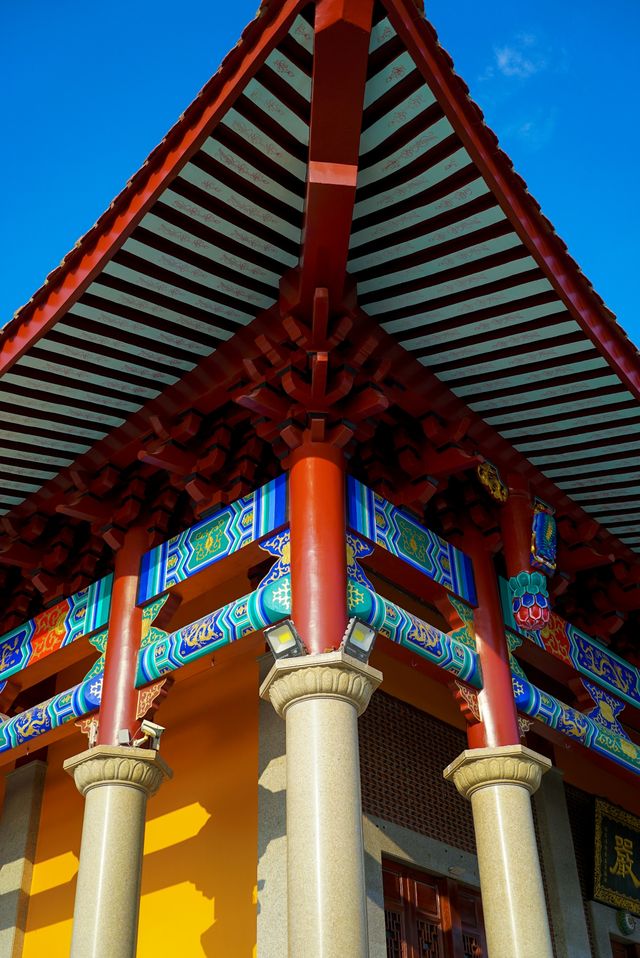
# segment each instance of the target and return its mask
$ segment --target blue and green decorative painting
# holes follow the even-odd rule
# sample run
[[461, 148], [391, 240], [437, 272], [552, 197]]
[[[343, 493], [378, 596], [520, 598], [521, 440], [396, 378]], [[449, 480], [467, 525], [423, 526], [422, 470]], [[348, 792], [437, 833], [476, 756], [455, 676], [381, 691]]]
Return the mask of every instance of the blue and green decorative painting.
[[289, 530], [285, 529], [260, 543], [260, 548], [275, 559], [274, 564], [253, 592], [234, 601], [171, 634], [163, 633], [145, 645], [139, 654], [136, 684], [142, 686], [168, 673], [215, 651], [219, 648], [269, 625], [289, 615], [291, 610], [291, 592], [289, 550]]
[[[143, 686], [291, 614], [290, 532], [286, 525], [286, 487], [284, 475], [148, 553], [144, 558], [142, 587], [143, 621], [136, 685]], [[470, 605], [476, 602], [471, 564], [466, 556], [357, 481], [348, 479], [348, 530], [346, 540], [348, 613], [370, 624], [381, 634], [479, 690], [482, 686]], [[640, 748], [630, 740], [618, 718], [625, 702], [640, 705], [640, 672], [552, 613], [548, 628], [528, 633], [515, 625], [507, 582], [501, 582], [516, 706], [523, 713], [630, 770], [640, 772]], [[30, 663], [85, 634], [99, 654], [82, 683], [0, 724], [0, 753], [25, 744], [54, 729], [96, 711], [100, 707], [112, 577], [107, 577], [0, 639], [0, 682]], [[261, 548], [274, 562], [255, 590], [171, 634], [154, 625], [171, 586], [258, 539]], [[462, 626], [448, 635], [377, 593], [361, 564], [378, 545], [386, 549], [446, 588]], [[584, 685], [594, 704], [587, 714], [577, 711], [531, 685], [513, 655], [524, 636], [572, 666], [585, 676]]]
[[617, 721], [607, 726], [594, 718], [594, 709], [587, 714], [578, 711], [539, 689], [520, 676], [513, 676], [513, 686], [516, 708], [525, 714], [621, 766], [636, 773], [640, 773], [640, 747], [631, 741]]
[[559, 660], [572, 667], [588, 681], [594, 682], [635, 707], [640, 708], [640, 670], [623, 659], [591, 637], [552, 612], [548, 625], [537, 631], [529, 631], [520, 628], [514, 619], [511, 602], [511, 595], [507, 581], [501, 578], [499, 582], [504, 620], [507, 629], [516, 634], [523, 636]]
[[3, 688], [8, 678], [73, 642], [105, 626], [109, 617], [112, 583], [112, 576], [108, 575], [58, 603], [0, 637], [0, 692]]
[[254, 492], [238, 500], [211, 516], [204, 519], [146, 554], [142, 562], [138, 602], [142, 604], [171, 587], [259, 539], [285, 524], [287, 518], [286, 475], [282, 474]]
[[531, 565], [551, 576], [556, 572], [557, 538], [556, 520], [552, 509], [540, 500], [536, 500], [532, 523], [531, 556]]
[[428, 577], [472, 605], [477, 605], [477, 600], [471, 560], [462, 552], [419, 523], [411, 516], [398, 508], [354, 478], [349, 476], [347, 480], [347, 524], [355, 531], [409, 564]]

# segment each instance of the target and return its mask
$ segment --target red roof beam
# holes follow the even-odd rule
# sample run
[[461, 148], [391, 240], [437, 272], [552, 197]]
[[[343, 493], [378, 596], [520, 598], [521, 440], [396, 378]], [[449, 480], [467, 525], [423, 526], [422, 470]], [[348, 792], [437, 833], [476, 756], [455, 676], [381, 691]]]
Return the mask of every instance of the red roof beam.
[[330, 306], [335, 309], [343, 298], [352, 218], [355, 199], [362, 114], [367, 73], [368, 55], [374, 0], [319, 0], [316, 10], [313, 82], [308, 173], [299, 294], [299, 304], [304, 316], [310, 313], [316, 287], [328, 288]]

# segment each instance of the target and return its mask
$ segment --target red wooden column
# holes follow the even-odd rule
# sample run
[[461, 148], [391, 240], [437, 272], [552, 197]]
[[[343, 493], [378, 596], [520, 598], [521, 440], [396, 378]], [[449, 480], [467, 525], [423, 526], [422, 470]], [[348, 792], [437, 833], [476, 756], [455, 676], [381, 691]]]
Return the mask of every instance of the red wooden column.
[[482, 724], [470, 730], [469, 743], [471, 747], [491, 747], [520, 744], [520, 737], [512, 686], [512, 679], [497, 580], [491, 553], [481, 533], [474, 527], [465, 531], [463, 546], [472, 559], [478, 600], [478, 606], [474, 614], [477, 653], [479, 657], [483, 680], [483, 688], [479, 695]]
[[125, 532], [123, 544], [116, 554], [109, 626], [109, 635], [106, 653], [101, 705], [99, 714], [98, 745], [116, 745], [119, 729], [128, 729], [131, 734], [135, 731], [136, 719], [137, 693], [135, 687], [135, 678], [142, 631], [142, 609], [137, 606], [137, 597], [141, 559], [148, 546], [148, 534], [144, 528], [132, 527]]
[[509, 495], [500, 512], [500, 518], [507, 577], [516, 576], [520, 571], [530, 571], [531, 530], [532, 526], [532, 510], [530, 494], [527, 483], [519, 477], [508, 477]]
[[345, 464], [343, 452], [326, 442], [312, 442], [308, 439], [290, 455], [289, 501], [291, 538], [291, 564], [292, 618], [309, 652], [313, 654], [337, 649], [340, 645], [347, 623], [346, 589]]

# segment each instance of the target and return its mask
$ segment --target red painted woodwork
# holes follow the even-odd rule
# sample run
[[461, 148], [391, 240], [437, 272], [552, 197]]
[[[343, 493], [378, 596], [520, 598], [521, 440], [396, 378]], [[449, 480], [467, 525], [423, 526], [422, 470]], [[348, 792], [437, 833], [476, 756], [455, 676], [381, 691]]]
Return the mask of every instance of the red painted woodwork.
[[387, 958], [482, 958], [487, 955], [480, 895], [478, 891], [466, 887], [450, 879], [439, 877], [393, 862], [382, 861]]
[[308, 439], [290, 456], [289, 501], [291, 540], [291, 566], [292, 618], [309, 652], [316, 653], [333, 650], [339, 647], [347, 624], [346, 590], [345, 507], [345, 463], [342, 451], [326, 443], [312, 443]]
[[517, 575], [521, 571], [528, 571], [530, 567], [530, 559], [532, 524], [532, 510], [530, 494], [526, 482], [520, 482], [516, 485], [509, 482], [509, 497], [501, 509], [500, 516], [504, 555], [506, 561], [507, 573], [509, 577]]
[[300, 282], [300, 305], [302, 315], [309, 314], [316, 287], [325, 287], [329, 293], [329, 302], [335, 308], [342, 300], [345, 286], [348, 251], [358, 171], [358, 157], [373, 8], [373, 0], [319, 0], [316, 8], [312, 98], [308, 172]]
[[633, 943], [627, 943], [613, 939], [610, 940], [612, 958], [640, 958], [640, 946]]
[[140, 527], [132, 527], [125, 532], [123, 546], [116, 554], [109, 626], [109, 635], [106, 653], [101, 705], [99, 717], [98, 744], [116, 745], [119, 730], [126, 729], [133, 733], [136, 725], [137, 693], [134, 684], [142, 632], [142, 609], [137, 606], [137, 597], [141, 557], [148, 547], [148, 538], [146, 530]]
[[482, 743], [490, 747], [519, 744], [520, 737], [512, 688], [512, 680], [496, 576], [491, 556], [480, 533], [474, 529], [467, 529], [463, 541], [465, 550], [473, 562], [478, 602], [474, 615], [476, 646], [480, 662], [483, 680], [483, 690], [478, 694], [484, 734], [484, 742], [479, 741], [479, 732], [475, 731], [470, 746], [477, 747]]

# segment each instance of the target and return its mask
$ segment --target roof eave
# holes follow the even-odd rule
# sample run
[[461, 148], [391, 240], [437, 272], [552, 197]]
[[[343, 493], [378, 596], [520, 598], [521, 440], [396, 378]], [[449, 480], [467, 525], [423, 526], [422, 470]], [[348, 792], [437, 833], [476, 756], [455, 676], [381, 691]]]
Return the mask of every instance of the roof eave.
[[74, 304], [105, 265], [123, 244], [166, 186], [204, 142], [209, 132], [287, 29], [294, 16], [305, 4], [306, 0], [262, 0], [256, 16], [244, 30], [239, 41], [224, 59], [217, 71], [105, 212], [82, 237], [26, 304], [17, 311], [14, 317], [0, 332], [0, 376], [4, 375]]
[[510, 159], [499, 146], [498, 139], [486, 123], [480, 107], [472, 100], [467, 86], [454, 70], [453, 61], [439, 43], [436, 32], [411, 0], [383, 0], [390, 21], [403, 40], [450, 122], [516, 231], [573, 317], [609, 365], [635, 396], [640, 399], [640, 357], [638, 351], [568, 252], [567, 247], [543, 213], [521, 177], [517, 174]]

